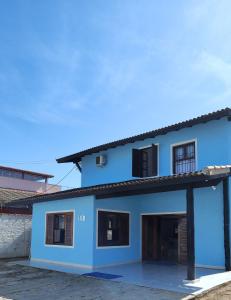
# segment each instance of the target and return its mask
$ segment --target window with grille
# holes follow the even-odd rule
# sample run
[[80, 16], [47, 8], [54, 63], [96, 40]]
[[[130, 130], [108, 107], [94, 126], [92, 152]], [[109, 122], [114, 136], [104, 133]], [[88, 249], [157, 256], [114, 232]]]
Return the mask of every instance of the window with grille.
[[187, 173], [194, 172], [196, 169], [196, 161], [195, 146], [195, 142], [191, 142], [189, 143], [176, 146], [173, 147], [173, 173], [176, 174]]
[[55, 245], [63, 245], [72, 246], [73, 244], [73, 212], [67, 212], [63, 213], [59, 212], [61, 213], [48, 213], [46, 216], [46, 244]]
[[98, 211], [98, 246], [102, 247], [103, 246], [128, 246], [129, 244], [129, 214], [127, 213], [114, 212], [104, 211]]

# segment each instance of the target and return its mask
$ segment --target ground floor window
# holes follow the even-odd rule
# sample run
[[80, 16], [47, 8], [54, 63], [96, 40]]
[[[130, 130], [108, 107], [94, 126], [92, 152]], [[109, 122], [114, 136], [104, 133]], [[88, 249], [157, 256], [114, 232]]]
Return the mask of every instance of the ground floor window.
[[59, 212], [57, 213], [47, 213], [46, 216], [46, 244], [55, 245], [61, 245], [72, 246], [73, 244], [73, 212]]
[[98, 211], [98, 246], [102, 247], [105, 246], [128, 246], [129, 244], [129, 213], [118, 212], [108, 211]]

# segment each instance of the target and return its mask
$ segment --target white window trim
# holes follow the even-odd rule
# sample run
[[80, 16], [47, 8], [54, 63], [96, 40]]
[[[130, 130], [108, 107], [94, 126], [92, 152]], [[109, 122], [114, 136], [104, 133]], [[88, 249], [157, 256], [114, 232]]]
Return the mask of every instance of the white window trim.
[[[44, 239], [44, 246], [46, 247], [63, 248], [74, 248], [75, 242], [75, 210], [73, 209], [69, 209], [71, 210], [66, 210], [50, 211], [46, 211], [45, 214], [45, 222]], [[72, 245], [60, 245], [46, 244], [46, 231], [47, 227], [46, 226], [47, 214], [57, 214], [66, 213], [68, 212], [72, 212], [73, 214], [73, 230]]]
[[139, 177], [140, 178], [154, 178], [159, 177], [160, 162], [159, 157], [160, 155], [159, 154], [160, 144], [158, 143], [152, 143], [154, 144], [150, 144], [148, 145], [142, 146], [138, 148], [137, 149], [141, 150], [152, 147], [152, 145], [156, 145], [158, 147], [157, 154], [157, 162], [158, 166], [157, 171], [157, 175], [155, 176]]
[[142, 221], [142, 217], [145, 216], [154, 215], [158, 216], [173, 215], [179, 215], [186, 216], [187, 212], [185, 211], [176, 211], [172, 212], [166, 211], [168, 212], [155, 212], [141, 213], [140, 216], [140, 259], [142, 262], [142, 257], [143, 253], [142, 252], [143, 238], [142, 225], [143, 225]]
[[197, 172], [198, 166], [198, 153], [197, 148], [198, 150], [197, 143], [198, 145], [197, 138], [189, 140], [186, 140], [172, 144], [170, 146], [170, 174], [172, 175], [176, 175], [173, 172], [173, 149], [174, 147], [190, 143], [194, 142], [195, 144], [195, 169]]
[[[98, 208], [96, 211], [96, 249], [105, 249], [122, 248], [129, 248], [131, 245], [131, 212], [129, 211], [118, 210], [108, 209], [104, 209]], [[98, 243], [98, 213], [99, 211], [110, 212], [123, 213], [127, 213], [129, 216], [129, 243], [128, 245], [114, 246], [99, 246]]]

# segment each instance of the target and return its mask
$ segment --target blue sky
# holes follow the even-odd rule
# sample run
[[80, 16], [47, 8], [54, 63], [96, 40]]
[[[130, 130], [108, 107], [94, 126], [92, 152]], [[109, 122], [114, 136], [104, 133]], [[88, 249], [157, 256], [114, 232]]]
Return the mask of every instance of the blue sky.
[[[51, 173], [55, 175], [53, 182], [56, 182], [72, 168], [72, 164], [57, 164], [54, 159], [96, 145], [157, 128], [231, 105], [231, 2], [227, 0], [198, 0], [193, 1], [149, 0], [81, 1], [77, 0], [55, 1], [50, 0], [30, 1], [22, 0], [7, 1], [1, 0], [0, 5], [0, 126], [1, 139], [0, 164]], [[74, 187], [79, 185], [79, 171], [74, 171], [61, 183], [65, 186]]]

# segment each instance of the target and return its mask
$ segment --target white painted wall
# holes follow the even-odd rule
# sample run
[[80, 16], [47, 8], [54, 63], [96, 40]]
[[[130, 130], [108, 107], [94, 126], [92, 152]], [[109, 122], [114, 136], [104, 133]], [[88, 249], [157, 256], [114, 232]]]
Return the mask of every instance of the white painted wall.
[[30, 215], [26, 215], [4, 214], [0, 214], [0, 258], [21, 257], [28, 256], [30, 252], [31, 230], [31, 219], [32, 219]]

